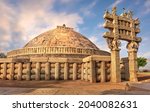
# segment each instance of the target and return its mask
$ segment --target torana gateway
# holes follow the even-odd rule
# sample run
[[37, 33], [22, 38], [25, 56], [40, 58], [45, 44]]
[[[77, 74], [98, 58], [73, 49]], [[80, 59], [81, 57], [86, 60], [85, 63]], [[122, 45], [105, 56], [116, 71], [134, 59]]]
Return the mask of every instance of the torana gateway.
[[[111, 53], [101, 50], [89, 40], [84, 36], [77, 32], [72, 28], [70, 28], [64, 25], [62, 26], [57, 26], [57, 28], [43, 33], [36, 37], [26, 44], [23, 48], [11, 51], [7, 53], [7, 58], [0, 59], [0, 79], [3, 80], [83, 80], [93, 82], [106, 82], [110, 81], [115, 82], [120, 82], [122, 79], [127, 80], [136, 81], [136, 72], [137, 67], [136, 62], [136, 55], [139, 43], [141, 39], [136, 37], [136, 34], [140, 32], [138, 27], [139, 23], [139, 19], [133, 20], [131, 12], [127, 13], [125, 12], [119, 16], [116, 13], [116, 8], [113, 8], [112, 13], [106, 11], [104, 17], [106, 21], [103, 26], [111, 31], [105, 33], [104, 36], [107, 40], [110, 50], [111, 48]], [[120, 60], [119, 51], [120, 39], [129, 41], [127, 47], [129, 50], [129, 58], [124, 58]], [[130, 69], [128, 68], [130, 64]]]

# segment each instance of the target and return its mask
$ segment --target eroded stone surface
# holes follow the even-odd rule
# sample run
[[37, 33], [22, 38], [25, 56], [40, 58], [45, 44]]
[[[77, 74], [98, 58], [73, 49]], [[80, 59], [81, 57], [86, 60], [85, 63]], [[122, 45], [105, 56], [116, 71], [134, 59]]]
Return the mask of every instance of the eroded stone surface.
[[24, 46], [27, 47], [40, 47], [44, 46], [51, 47], [62, 46], [71, 47], [88, 48], [94, 49], [98, 50], [98, 48], [89, 40], [84, 36], [79, 33], [76, 32], [72, 29], [74, 28], [70, 28], [65, 26], [58, 26], [56, 29], [52, 30], [50, 30], [36, 37]]

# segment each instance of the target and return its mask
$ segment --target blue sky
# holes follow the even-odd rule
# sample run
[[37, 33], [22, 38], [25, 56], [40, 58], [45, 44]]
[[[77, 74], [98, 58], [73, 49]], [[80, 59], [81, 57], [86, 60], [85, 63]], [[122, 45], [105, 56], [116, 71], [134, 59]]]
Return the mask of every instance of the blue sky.
[[[7, 51], [23, 47], [27, 42], [39, 34], [47, 30], [55, 28], [58, 25], [66, 24], [68, 26], [73, 28], [87, 37], [97, 45], [100, 49], [105, 50], [109, 50], [106, 43], [104, 38], [102, 36], [106, 30], [102, 27], [103, 21], [104, 23], [103, 16], [105, 9], [111, 10], [112, 6], [117, 6], [118, 14], [120, 14], [123, 12], [123, 8], [126, 8], [126, 10], [132, 10], [134, 13], [134, 18], [139, 18], [141, 22], [140, 27], [142, 32], [137, 35], [143, 39], [140, 45], [138, 56], [142, 56], [150, 58], [150, 48], [149, 50], [150, 42], [150, 36], [149, 38], [150, 33], [149, 29], [150, 25], [150, 0], [0, 0], [0, 50], [7, 52]], [[122, 57], [127, 56], [127, 51], [125, 47], [126, 43], [122, 41], [122, 46], [121, 55]]]

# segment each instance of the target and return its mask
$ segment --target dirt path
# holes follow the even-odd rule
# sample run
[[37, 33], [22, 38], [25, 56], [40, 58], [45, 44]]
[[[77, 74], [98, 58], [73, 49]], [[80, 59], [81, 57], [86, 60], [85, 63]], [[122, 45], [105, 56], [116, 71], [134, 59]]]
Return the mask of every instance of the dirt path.
[[146, 90], [142, 88], [139, 88], [134, 85], [133, 87], [131, 86], [129, 91], [126, 91], [125, 88], [125, 82], [115, 84], [117, 83], [92, 83], [81, 81], [0, 81], [0, 94], [3, 95], [98, 95], [109, 94], [113, 95], [136, 94], [149, 94], [150, 96], [150, 90]]

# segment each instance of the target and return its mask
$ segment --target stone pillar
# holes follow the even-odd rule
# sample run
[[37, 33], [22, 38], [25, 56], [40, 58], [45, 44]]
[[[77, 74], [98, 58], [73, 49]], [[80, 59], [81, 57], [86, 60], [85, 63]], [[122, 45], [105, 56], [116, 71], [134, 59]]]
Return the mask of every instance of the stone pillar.
[[83, 75], [84, 77], [84, 63], [82, 63], [81, 68], [81, 80], [85, 79], [84, 78]]
[[[119, 47], [121, 43], [118, 39], [117, 34], [119, 33], [114, 34], [116, 35], [114, 39], [107, 39], [108, 46], [111, 50], [111, 82], [121, 82], [121, 78], [120, 67], [120, 56], [119, 51], [120, 51]], [[117, 32], [116, 30], [115, 32]]]
[[27, 71], [26, 76], [26, 80], [30, 81], [28, 80], [30, 80], [31, 72], [31, 63], [29, 63], [31, 62], [27, 63], [27, 67], [26, 71], [27, 69], [26, 73]]
[[13, 61], [10, 65], [10, 79], [8, 80], [13, 80], [14, 78], [14, 64]]
[[105, 61], [102, 61], [101, 64], [101, 82], [106, 82], [106, 72], [105, 65]]
[[137, 53], [139, 45], [137, 42], [133, 41], [129, 42], [127, 45], [128, 51], [129, 65], [130, 80], [130, 81], [135, 82], [139, 81], [137, 79]]
[[50, 63], [48, 61], [45, 65], [45, 80], [50, 80]]
[[119, 50], [112, 50], [111, 53], [111, 82], [121, 82], [121, 78], [120, 69], [120, 57]]
[[96, 83], [96, 78], [95, 65], [95, 61], [91, 60], [89, 64], [90, 64], [90, 77], [91, 75], [90, 82], [92, 83]]
[[77, 63], [73, 63], [73, 80], [76, 80], [77, 78]]
[[6, 80], [7, 70], [7, 63], [3, 63], [3, 80]]
[[129, 59], [129, 70], [130, 78], [129, 76], [130, 81], [135, 82], [137, 82], [138, 81], [137, 76], [137, 51], [133, 51], [135, 50], [131, 51], [128, 51]]
[[59, 70], [60, 66], [59, 68], [59, 63], [55, 63], [55, 80], [59, 80]]
[[64, 67], [64, 80], [68, 80], [68, 62], [65, 62]]
[[113, 20], [112, 24], [113, 22], [113, 31], [110, 31], [110, 33], [112, 33], [113, 38], [111, 38], [108, 36], [106, 37], [107, 39], [108, 46], [111, 50], [111, 81], [114, 82], [121, 82], [120, 66], [120, 56], [119, 51], [120, 51], [119, 47], [121, 43], [119, 40], [120, 36], [119, 38], [119, 32], [118, 21], [118, 17], [116, 13], [117, 12], [117, 8], [115, 7], [112, 8], [112, 14]]
[[40, 62], [37, 62], [36, 65], [36, 75], [35, 80], [40, 80]]
[[85, 69], [85, 81], [88, 81], [88, 62], [86, 62], [85, 65], [86, 66]]
[[22, 63], [19, 63], [18, 66], [18, 71], [17, 80], [21, 80], [22, 78]]
[[129, 81], [129, 75], [130, 77], [129, 72], [129, 62], [128, 58], [122, 58], [122, 61], [124, 65], [124, 74], [125, 76], [124, 77], [126, 81]]

